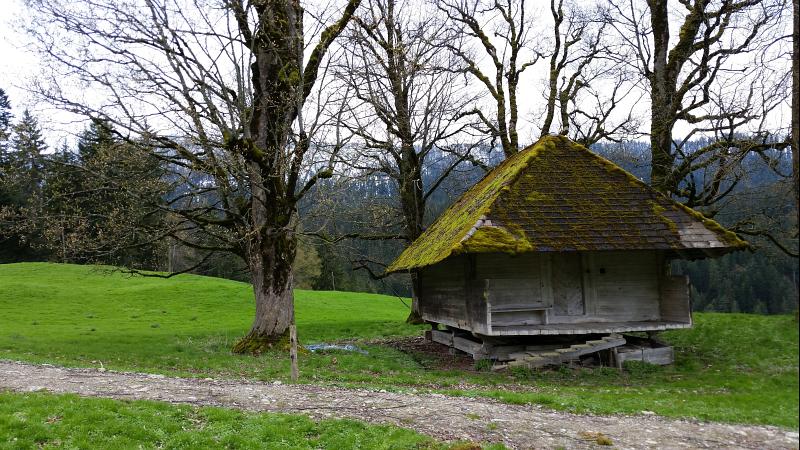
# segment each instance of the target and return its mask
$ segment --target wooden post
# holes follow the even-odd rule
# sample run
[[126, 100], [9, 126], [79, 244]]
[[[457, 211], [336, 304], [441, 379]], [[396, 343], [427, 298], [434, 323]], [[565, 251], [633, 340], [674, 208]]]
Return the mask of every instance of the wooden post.
[[291, 371], [291, 381], [296, 382], [298, 378], [298, 364], [297, 341], [297, 337], [296, 326], [293, 320], [290, 326], [290, 349]]

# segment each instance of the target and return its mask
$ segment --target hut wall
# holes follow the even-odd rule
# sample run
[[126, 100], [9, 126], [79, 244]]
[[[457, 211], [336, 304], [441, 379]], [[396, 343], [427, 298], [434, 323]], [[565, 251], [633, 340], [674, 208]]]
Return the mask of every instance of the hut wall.
[[419, 283], [420, 287], [419, 298], [420, 312], [425, 320], [470, 330], [480, 330], [486, 328], [486, 307], [484, 302], [477, 298], [473, 298], [469, 295], [470, 287], [468, 280], [468, 274], [470, 267], [469, 256], [455, 256], [447, 259], [435, 265], [427, 267], [419, 271]]
[[661, 277], [661, 261], [656, 251], [628, 251], [626, 252], [594, 252], [587, 254], [589, 276], [589, 285], [585, 291], [587, 298], [588, 314], [611, 321], [645, 321], [660, 320], [659, 281]]
[[687, 323], [691, 323], [691, 309], [689, 291], [689, 281], [688, 277], [684, 275], [678, 276], [666, 276], [662, 279], [660, 288], [661, 292], [660, 312], [662, 320]]
[[554, 306], [552, 312], [552, 322], [560, 322], [559, 317], [578, 317], [586, 315], [586, 306], [584, 292], [584, 274], [582, 268], [582, 255], [578, 253], [547, 254], [551, 267], [552, 293]]
[[690, 323], [690, 312], [685, 278], [665, 275], [663, 257], [656, 251], [532, 253], [513, 256], [504, 254], [481, 254], [452, 257], [420, 271], [420, 309], [425, 319], [475, 332], [493, 334], [499, 329], [509, 330], [542, 325], [667, 321]]
[[472, 298], [481, 297], [487, 306], [488, 320], [492, 326], [519, 326], [547, 324], [547, 311], [553, 307], [553, 299], [549, 289], [549, 268], [545, 255], [533, 253], [514, 256], [503, 254], [480, 254], [474, 256], [474, 284], [480, 294]]

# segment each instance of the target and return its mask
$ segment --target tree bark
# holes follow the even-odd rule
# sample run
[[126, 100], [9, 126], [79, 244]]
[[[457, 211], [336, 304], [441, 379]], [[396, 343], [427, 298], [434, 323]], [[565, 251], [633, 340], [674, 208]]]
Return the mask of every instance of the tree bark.
[[252, 353], [257, 354], [274, 347], [283, 350], [288, 350], [288, 328], [291, 323], [294, 307], [292, 268], [296, 253], [296, 239], [293, 232], [286, 230], [273, 230], [263, 233], [258, 233], [249, 244], [247, 263], [250, 271], [256, 306], [254, 319], [249, 333], [234, 346], [233, 353]]
[[[400, 201], [406, 223], [406, 232], [409, 243], [413, 242], [423, 233], [423, 222], [425, 206], [425, 201], [422, 186], [421, 165], [412, 145], [402, 153], [407, 156], [404, 160], [408, 167], [400, 173], [407, 173], [407, 177], [400, 180]], [[416, 273], [411, 273], [412, 301], [411, 311], [406, 322], [412, 324], [419, 324], [424, 323], [419, 308], [418, 278]]]
[[668, 4], [667, 0], [648, 0], [651, 14], [651, 22], [653, 33], [653, 69], [649, 76], [651, 88], [651, 134], [650, 138], [651, 150], [651, 185], [657, 190], [668, 195], [674, 188], [669, 180], [674, 161], [672, 149], [672, 130], [674, 122], [673, 111], [674, 111], [673, 96], [675, 88], [673, 74], [669, 73], [668, 55], [669, 43], [669, 27]]
[[250, 270], [256, 305], [255, 317], [249, 333], [232, 348], [235, 353], [260, 353], [277, 345], [288, 348], [288, 329], [294, 309], [292, 269], [296, 254], [295, 216], [296, 211], [292, 200], [294, 193], [286, 182], [290, 170], [286, 152], [292, 124], [298, 113], [298, 95], [303, 88], [299, 64], [301, 60], [298, 53], [302, 47], [302, 17], [303, 11], [297, 0], [273, 0], [257, 5], [259, 24], [252, 37], [255, 57], [251, 67], [251, 75], [254, 92], [252, 117], [244, 141], [239, 143], [240, 151], [248, 159], [251, 197], [250, 224], [246, 246], [247, 263]]
[[[406, 225], [406, 235], [409, 243], [413, 242], [422, 234], [425, 206], [424, 194], [422, 185], [421, 162], [411, 142], [401, 150], [403, 157], [401, 164], [405, 166], [400, 172], [405, 175], [400, 181], [400, 200]], [[411, 311], [406, 321], [412, 324], [419, 324], [424, 323], [419, 310], [417, 277], [415, 273], [411, 274], [412, 293], [412, 304]]]
[[800, 0], [793, 0], [793, 40], [792, 63], [792, 111], [791, 142], [793, 169], [793, 187], [795, 196], [796, 212], [800, 210], [800, 179], [798, 173], [798, 164], [800, 159], [797, 154], [800, 150]]

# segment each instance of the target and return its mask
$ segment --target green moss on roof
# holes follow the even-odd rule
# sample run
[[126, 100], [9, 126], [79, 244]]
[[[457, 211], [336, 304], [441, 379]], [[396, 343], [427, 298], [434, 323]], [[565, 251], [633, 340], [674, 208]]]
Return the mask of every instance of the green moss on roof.
[[498, 252], [515, 254], [533, 251], [533, 245], [523, 236], [515, 235], [504, 227], [494, 226], [482, 226], [475, 231], [467, 240], [462, 241], [459, 245], [454, 248], [454, 253], [471, 253]]
[[[388, 267], [389, 272], [413, 269], [434, 264], [454, 254], [494, 252], [517, 253], [536, 251], [565, 251], [654, 249], [694, 250], [702, 248], [745, 248], [747, 243], [715, 222], [659, 193], [618, 166], [564, 137], [547, 135], [533, 145], [504, 161], [464, 194]], [[699, 221], [704, 227], [695, 226]]]
[[743, 249], [746, 248], [750, 248], [750, 244], [746, 241], [742, 239], [735, 233], [727, 229], [717, 222], [712, 219], [706, 217], [701, 213], [682, 204], [676, 202], [676, 206], [699, 221], [708, 229], [716, 233], [718, 238], [719, 238], [730, 247]]
[[501, 193], [503, 188], [509, 186], [519, 174], [538, 153], [555, 145], [551, 143], [542, 143], [541, 145], [532, 147], [507, 159], [491, 171], [486, 174], [484, 178], [466, 192], [453, 204], [414, 242], [388, 267], [387, 271], [391, 272], [430, 265], [447, 258], [460, 246], [461, 240], [477, 223]]
[[672, 232], [678, 232], [678, 227], [676, 223], [662, 214], [668, 210], [661, 205], [655, 202], [651, 201], [650, 202], [652, 206], [653, 212], [657, 217], [661, 217], [664, 222]]

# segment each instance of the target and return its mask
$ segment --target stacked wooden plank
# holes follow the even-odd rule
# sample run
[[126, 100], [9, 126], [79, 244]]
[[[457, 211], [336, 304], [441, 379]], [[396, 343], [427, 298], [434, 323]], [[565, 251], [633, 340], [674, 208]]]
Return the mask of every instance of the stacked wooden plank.
[[552, 351], [529, 351], [511, 354], [512, 360], [507, 364], [510, 366], [524, 366], [533, 368], [549, 365], [557, 365], [574, 360], [578, 359], [582, 356], [601, 351], [606, 350], [625, 345], [626, 341], [621, 335], [613, 334], [596, 340], [590, 340], [580, 344], [573, 344], [568, 347], [558, 348]]

